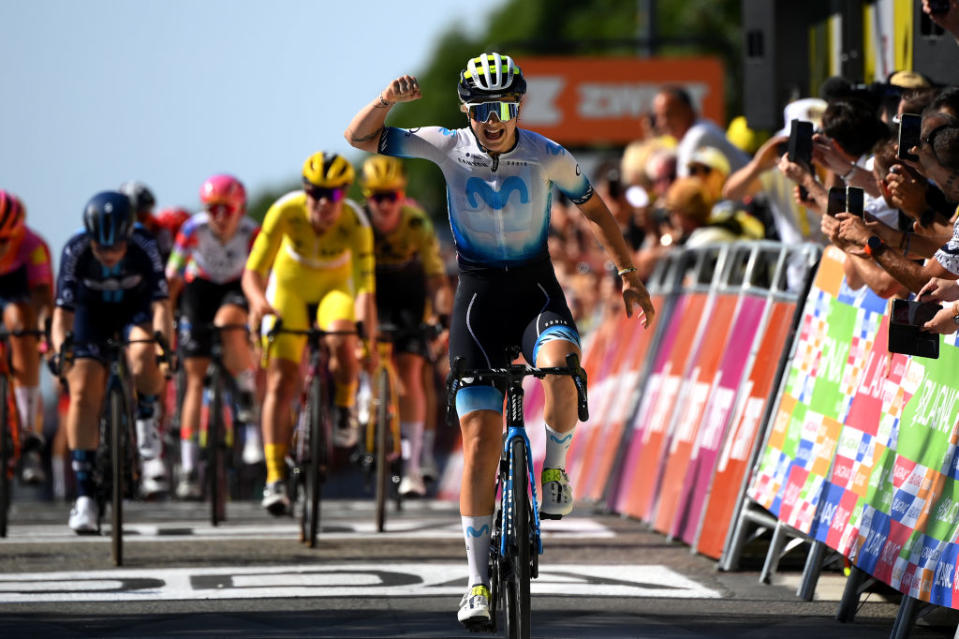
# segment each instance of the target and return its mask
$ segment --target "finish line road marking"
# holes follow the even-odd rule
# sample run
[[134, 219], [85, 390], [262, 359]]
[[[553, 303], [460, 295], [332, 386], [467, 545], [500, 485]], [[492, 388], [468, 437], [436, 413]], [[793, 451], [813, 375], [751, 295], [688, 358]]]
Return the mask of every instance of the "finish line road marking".
[[[175, 521], [145, 524], [124, 522], [124, 543], [178, 541], [191, 540], [298, 539], [300, 532], [299, 524], [290, 519], [288, 523], [256, 524], [232, 524], [228, 521], [216, 527], [194, 521]], [[340, 520], [331, 518], [321, 523], [320, 539], [345, 540], [361, 538], [376, 538], [391, 540], [428, 538], [435, 539], [461, 539], [463, 534], [460, 522], [423, 518], [387, 520], [387, 531], [378, 533], [372, 521]], [[109, 539], [110, 527], [105, 522], [101, 536], [78, 536], [64, 524], [26, 525], [12, 524], [5, 539], [0, 539], [0, 548], [5, 543], [29, 544], [58, 542], [77, 543], [103, 542]], [[561, 520], [545, 522], [542, 527], [544, 540], [555, 539], [613, 538], [616, 534], [603, 524], [587, 518], [565, 518]]]
[[[99, 571], [0, 574], [0, 604], [47, 602], [95, 602], [316, 597], [409, 597], [460, 596], [468, 577], [465, 565], [459, 563], [350, 563], [296, 567], [283, 566], [265, 567], [149, 569], [119, 569]], [[539, 578], [532, 581], [531, 592], [535, 595], [682, 598], [693, 599], [720, 598], [719, 592], [703, 586], [662, 565], [607, 565], [560, 564], [541, 568]]]

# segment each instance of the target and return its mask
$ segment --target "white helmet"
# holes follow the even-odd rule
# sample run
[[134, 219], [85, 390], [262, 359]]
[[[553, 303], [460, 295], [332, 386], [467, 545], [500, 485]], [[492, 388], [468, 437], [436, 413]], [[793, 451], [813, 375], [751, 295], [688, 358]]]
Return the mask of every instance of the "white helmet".
[[465, 69], [461, 72], [458, 87], [459, 98], [464, 102], [473, 102], [479, 99], [484, 100], [497, 99], [507, 95], [523, 95], [526, 91], [526, 83], [519, 68], [510, 56], [492, 52], [483, 54], [468, 61]]

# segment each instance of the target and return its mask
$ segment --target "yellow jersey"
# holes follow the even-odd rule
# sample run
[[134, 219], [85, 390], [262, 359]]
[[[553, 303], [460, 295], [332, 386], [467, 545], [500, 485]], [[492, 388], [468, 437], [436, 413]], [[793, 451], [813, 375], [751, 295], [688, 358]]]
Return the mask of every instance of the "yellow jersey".
[[419, 258], [426, 276], [445, 276], [445, 269], [439, 250], [439, 245], [431, 221], [423, 210], [405, 203], [400, 210], [400, 219], [396, 227], [389, 233], [383, 233], [374, 227], [374, 248], [376, 268], [382, 271], [390, 271], [402, 268]]
[[288, 281], [295, 278], [283, 277], [295, 274], [308, 277], [312, 273], [350, 270], [354, 292], [374, 292], [374, 265], [372, 229], [362, 208], [350, 199], [344, 199], [341, 215], [335, 224], [323, 234], [317, 234], [310, 222], [305, 193], [301, 190], [289, 193], [275, 202], [267, 212], [245, 267], [267, 277], [272, 270], [279, 279]]

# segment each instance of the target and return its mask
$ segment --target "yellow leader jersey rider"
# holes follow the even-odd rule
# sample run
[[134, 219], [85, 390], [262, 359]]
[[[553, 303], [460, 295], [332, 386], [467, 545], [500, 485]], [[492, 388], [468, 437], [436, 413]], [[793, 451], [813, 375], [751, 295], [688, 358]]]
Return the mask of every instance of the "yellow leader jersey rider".
[[[281, 317], [284, 329], [308, 330], [313, 315], [319, 327], [330, 332], [355, 330], [355, 321], [362, 321], [368, 338], [375, 330], [373, 234], [362, 208], [344, 196], [354, 177], [353, 166], [336, 153], [318, 152], [308, 158], [303, 167], [303, 190], [286, 194], [270, 207], [249, 257], [243, 279], [243, 289], [250, 302], [252, 324], [257, 327], [265, 314]], [[298, 386], [299, 368], [306, 337], [281, 334], [272, 342], [267, 377], [267, 388], [262, 410], [262, 422], [268, 477], [262, 505], [274, 515], [284, 514], [290, 505], [283, 486], [284, 458], [291, 435], [290, 407]], [[331, 352], [330, 366], [335, 382], [334, 444], [347, 446], [356, 440], [356, 427], [353, 410], [359, 365], [356, 355], [357, 339], [355, 335], [327, 337]]]

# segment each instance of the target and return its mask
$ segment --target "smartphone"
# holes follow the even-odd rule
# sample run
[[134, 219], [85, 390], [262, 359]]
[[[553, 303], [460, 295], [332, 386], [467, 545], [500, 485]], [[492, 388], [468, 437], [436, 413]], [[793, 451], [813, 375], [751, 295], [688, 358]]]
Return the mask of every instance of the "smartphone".
[[864, 211], [864, 192], [862, 188], [848, 186], [845, 190], [846, 207], [844, 210], [861, 218], [863, 217]]
[[846, 210], [846, 191], [845, 187], [830, 187], [828, 194], [827, 214], [834, 217], [837, 214]]
[[897, 299], [892, 299], [888, 338], [888, 350], [892, 352], [934, 359], [938, 359], [940, 337], [937, 333], [932, 333], [922, 330], [922, 326], [934, 317], [942, 308], [940, 304], [933, 302], [921, 302]]
[[928, 0], [929, 12], [933, 15], [940, 15], [948, 13], [950, 8], [950, 0]]
[[798, 164], [802, 164], [808, 168], [812, 167], [812, 146], [813, 124], [808, 121], [793, 119], [791, 122], [790, 135], [787, 145], [787, 153], [790, 161]]
[[909, 152], [910, 149], [919, 145], [922, 117], [917, 114], [901, 114], [900, 119], [897, 156], [900, 158], [913, 161], [918, 161], [918, 155]]

